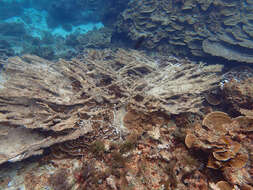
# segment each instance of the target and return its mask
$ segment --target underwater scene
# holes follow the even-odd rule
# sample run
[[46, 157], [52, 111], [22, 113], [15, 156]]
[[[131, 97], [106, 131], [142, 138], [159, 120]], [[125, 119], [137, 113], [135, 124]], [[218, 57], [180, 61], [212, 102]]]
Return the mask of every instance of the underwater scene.
[[0, 0], [0, 190], [167, 190], [253, 190], [253, 0], [17, 0]]

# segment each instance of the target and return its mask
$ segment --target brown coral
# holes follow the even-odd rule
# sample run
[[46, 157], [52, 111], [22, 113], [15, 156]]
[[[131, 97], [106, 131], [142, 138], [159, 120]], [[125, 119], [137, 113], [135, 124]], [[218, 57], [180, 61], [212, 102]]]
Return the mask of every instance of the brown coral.
[[[196, 125], [194, 131], [188, 133], [185, 139], [185, 143], [188, 148], [199, 148], [205, 151], [209, 154], [209, 157], [207, 165], [208, 168], [221, 169], [226, 179], [233, 184], [236, 184], [241, 186], [243, 185], [252, 183], [252, 180], [249, 180], [250, 172], [250, 168], [253, 166], [248, 167], [247, 164], [252, 164], [249, 158], [249, 152], [253, 150], [250, 144], [251, 140], [248, 132], [251, 128], [252, 118], [244, 117], [240, 117], [233, 119], [229, 117], [226, 113], [220, 112], [212, 112], [207, 114], [203, 120], [202, 125]], [[224, 185], [224, 182], [219, 185]]]
[[216, 183], [217, 187], [218, 187], [222, 190], [232, 190], [232, 188], [230, 184], [225, 181], [219, 181], [218, 183], [217, 181], [217, 185]]
[[[224, 78], [228, 78], [226, 83], [222, 86], [222, 91], [224, 99], [225, 102], [231, 107], [230, 110], [246, 116], [253, 116], [253, 89], [252, 85], [253, 81], [253, 71], [251, 68], [245, 67], [239, 68], [241, 67], [237, 68], [237, 73], [235, 69], [230, 71], [231, 72], [226, 73]], [[230, 77], [230, 75], [234, 75], [234, 80], [233, 78], [228, 81]]]

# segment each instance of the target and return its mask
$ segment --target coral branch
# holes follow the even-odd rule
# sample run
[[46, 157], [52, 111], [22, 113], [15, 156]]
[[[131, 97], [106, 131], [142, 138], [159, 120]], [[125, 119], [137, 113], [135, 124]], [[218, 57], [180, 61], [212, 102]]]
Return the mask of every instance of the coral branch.
[[[96, 139], [100, 137], [115, 140], [128, 132], [122, 122], [125, 115], [125, 107], [129, 106], [134, 110], [141, 111], [145, 113], [161, 110], [167, 113], [196, 112], [201, 108], [203, 93], [215, 87], [220, 78], [217, 74], [221, 71], [222, 66], [218, 65], [207, 66], [194, 64], [187, 60], [181, 60], [171, 57], [161, 57], [157, 59], [150, 57], [139, 51], [119, 49], [115, 50], [107, 49], [98, 51], [90, 49], [71, 61], [60, 60], [56, 63], [45, 60], [36, 56], [29, 55], [11, 58], [6, 62], [2, 62], [4, 67], [1, 73], [0, 104], [0, 124], [24, 130], [31, 136], [32, 142], [13, 139], [13, 144], [18, 143], [15, 150], [0, 152], [5, 157], [4, 161], [27, 152], [31, 155], [43, 147], [50, 146], [55, 143], [78, 138], [92, 130], [90, 139]], [[42, 135], [44, 131], [51, 131], [46, 136]], [[24, 141], [26, 145], [23, 150]], [[36, 129], [37, 133], [32, 133]], [[0, 138], [0, 142], [5, 140]]]

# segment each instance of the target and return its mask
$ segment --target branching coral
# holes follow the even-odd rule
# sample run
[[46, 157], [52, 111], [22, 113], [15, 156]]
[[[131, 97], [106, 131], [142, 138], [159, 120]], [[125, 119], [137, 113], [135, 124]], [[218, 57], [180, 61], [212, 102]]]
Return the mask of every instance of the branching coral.
[[[76, 139], [85, 134], [92, 141], [99, 138], [114, 140], [119, 139], [127, 133], [123, 121], [126, 105], [134, 110], [149, 113], [159, 110], [166, 113], [197, 112], [201, 107], [204, 92], [214, 87], [219, 81], [218, 73], [222, 70], [222, 66], [218, 65], [207, 66], [194, 64], [189, 61], [172, 58], [161, 60], [156, 60], [138, 51], [121, 49], [115, 50], [106, 49], [101, 51], [93, 50], [88, 50], [77, 58], [70, 61], [60, 60], [54, 63], [35, 56], [28, 55], [11, 58], [5, 63], [1, 74], [2, 78], [0, 93], [0, 124], [21, 129], [26, 129], [36, 133], [34, 141], [26, 146], [20, 142], [20, 146], [10, 152], [1, 153], [5, 158], [3, 162], [29, 151], [31, 155], [43, 147], [47, 147], [53, 144], [69, 140]], [[18, 142], [13, 139], [13, 143]]]
[[[169, 65], [158, 75], [153, 74], [153, 76], [147, 79], [148, 86], [146, 90], [147, 97], [143, 97], [144, 99], [144, 107], [154, 107], [157, 103], [160, 108], [171, 113], [177, 114], [181, 112], [196, 112], [198, 111], [203, 100], [203, 97], [198, 95], [206, 91], [208, 86], [209, 90], [210, 85], [215, 84], [217, 80], [212, 73], [212, 71], [217, 72], [222, 68], [216, 65], [206, 67], [205, 65], [186, 64], [188, 63], [180, 65]], [[189, 106], [191, 109], [189, 110]]]

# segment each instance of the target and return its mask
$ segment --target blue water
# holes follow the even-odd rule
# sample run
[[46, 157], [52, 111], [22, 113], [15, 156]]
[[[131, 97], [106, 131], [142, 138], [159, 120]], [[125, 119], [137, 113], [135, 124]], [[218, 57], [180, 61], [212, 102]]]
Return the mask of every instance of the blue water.
[[78, 33], [82, 34], [94, 29], [95, 28], [100, 29], [103, 25], [96, 16], [96, 12], [92, 11], [88, 9], [78, 9], [79, 7], [70, 1], [69, 2], [70, 5], [65, 5], [65, 1], [62, 1], [62, 4], [56, 1], [49, 1], [43, 0], [43, 3], [39, 3], [35, 1], [27, 0], [18, 0], [14, 1], [10, 0], [5, 0], [0, 3], [0, 15], [1, 23], [17, 23], [22, 24], [27, 34], [29, 34], [33, 37], [43, 38], [44, 33], [49, 32], [55, 36], [67, 37], [66, 36], [74, 33]]
[[[99, 15], [99, 6], [83, 2], [86, 1], [72, 0], [40, 0], [42, 1], [34, 0], [0, 0], [0, 58], [3, 58], [3, 53], [6, 56], [19, 55], [25, 53], [34, 53], [46, 58], [50, 59], [55, 57], [49, 55], [54, 55], [68, 48], [65, 41], [70, 36], [76, 36], [83, 35], [90, 31], [102, 29], [104, 26], [101, 15]], [[43, 53], [39, 52], [43, 49]]]

